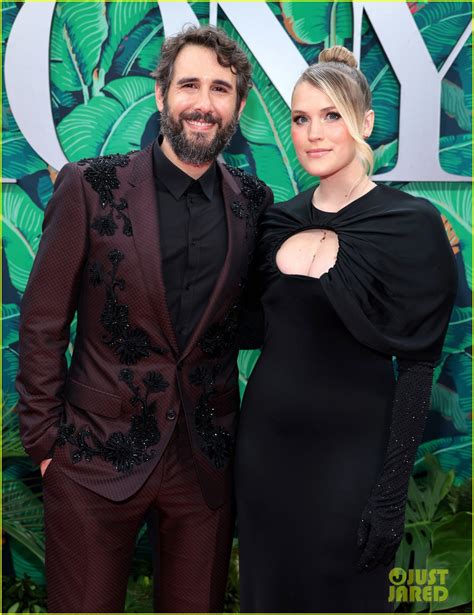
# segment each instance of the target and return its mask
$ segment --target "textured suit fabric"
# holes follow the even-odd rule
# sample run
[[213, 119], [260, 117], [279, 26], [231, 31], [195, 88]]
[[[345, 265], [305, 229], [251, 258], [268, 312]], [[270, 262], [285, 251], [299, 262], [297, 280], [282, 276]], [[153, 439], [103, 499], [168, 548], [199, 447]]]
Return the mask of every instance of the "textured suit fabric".
[[[159, 518], [157, 611], [221, 611], [232, 536], [232, 460], [239, 402], [237, 359], [240, 315], [261, 213], [272, 201], [271, 191], [262, 183], [239, 170], [217, 165], [227, 227], [227, 254], [206, 305], [184, 348], [179, 349], [167, 304], [160, 249], [160, 230], [151, 145], [139, 152], [89, 159], [66, 165], [58, 174], [52, 199], [47, 206], [39, 249], [22, 302], [20, 326], [20, 367], [17, 383], [22, 444], [35, 462], [54, 456], [44, 475], [47, 576], [50, 612], [112, 612], [122, 610], [129, 565], [138, 529], [146, 515], [155, 511]], [[64, 356], [69, 343], [70, 324], [77, 310], [77, 330], [70, 367]]]
[[128, 578], [136, 536], [146, 514], [156, 515], [158, 528], [157, 541], [153, 546], [158, 564], [157, 585], [155, 589], [154, 611], [159, 612], [222, 612], [234, 518], [232, 499], [227, 497], [225, 504], [216, 511], [209, 509], [200, 490], [192, 455], [187, 438], [173, 437], [160, 461], [138, 492], [126, 500], [119, 502], [107, 499], [79, 485], [64, 475], [60, 469], [65, 457], [65, 449], [60, 450], [47, 469], [44, 478], [46, 556], [46, 577], [48, 592], [48, 612], [123, 612]]
[[[218, 165], [227, 222], [227, 255], [207, 305], [185, 348], [179, 351], [167, 304], [160, 259], [159, 225], [153, 169], [152, 145], [128, 156], [104, 157], [66, 165], [59, 173], [52, 198], [46, 210], [43, 236], [23, 299], [20, 327], [20, 369], [17, 380], [21, 435], [26, 450], [38, 464], [61, 446], [68, 449], [60, 470], [72, 480], [116, 501], [126, 499], [140, 488], [158, 462], [172, 434], [178, 415], [184, 412], [200, 485], [209, 507], [219, 508], [232, 475], [230, 469], [239, 400], [236, 360], [239, 313], [255, 243], [259, 217], [272, 200], [271, 191], [260, 182], [239, 171]], [[72, 362], [68, 371], [64, 354], [69, 342], [69, 325], [77, 308], [78, 323]]]

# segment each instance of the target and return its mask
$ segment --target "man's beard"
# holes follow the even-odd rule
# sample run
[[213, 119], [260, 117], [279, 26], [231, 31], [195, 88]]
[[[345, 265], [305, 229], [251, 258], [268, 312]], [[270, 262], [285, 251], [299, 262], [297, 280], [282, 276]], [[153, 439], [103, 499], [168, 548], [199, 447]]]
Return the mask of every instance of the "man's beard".
[[[176, 122], [171, 115], [168, 104], [165, 100], [163, 110], [161, 114], [161, 132], [168, 141], [177, 157], [183, 162], [194, 165], [202, 165], [213, 161], [226, 147], [237, 129], [238, 121], [238, 115], [236, 111], [229, 123], [222, 127], [222, 120], [208, 112], [204, 114], [199, 112], [181, 113]], [[186, 120], [218, 124], [215, 136], [209, 141], [206, 134], [197, 132], [190, 137], [186, 136], [184, 125]]]

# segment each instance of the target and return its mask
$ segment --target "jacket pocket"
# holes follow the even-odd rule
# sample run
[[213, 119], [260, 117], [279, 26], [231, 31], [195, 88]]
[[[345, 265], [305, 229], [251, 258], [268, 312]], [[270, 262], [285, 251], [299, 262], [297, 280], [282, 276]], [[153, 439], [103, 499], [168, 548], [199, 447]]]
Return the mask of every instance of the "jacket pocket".
[[65, 385], [64, 394], [66, 399], [74, 406], [86, 412], [98, 415], [112, 418], [117, 417], [121, 414], [122, 401], [121, 396], [102, 391], [79, 382], [71, 378], [68, 378]]

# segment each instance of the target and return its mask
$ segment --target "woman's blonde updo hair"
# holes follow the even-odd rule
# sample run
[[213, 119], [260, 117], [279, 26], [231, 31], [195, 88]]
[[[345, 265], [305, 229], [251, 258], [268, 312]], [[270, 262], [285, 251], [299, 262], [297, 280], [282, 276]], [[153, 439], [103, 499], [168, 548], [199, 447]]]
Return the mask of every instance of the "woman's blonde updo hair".
[[369, 85], [366, 78], [358, 68], [355, 56], [345, 47], [337, 45], [321, 51], [317, 63], [309, 66], [299, 79], [295, 87], [302, 82], [307, 82], [320, 90], [331, 99], [347, 126], [349, 132], [356, 142], [357, 154], [369, 176], [372, 172], [374, 159], [372, 149], [364, 139], [363, 132], [363, 125], [366, 112], [371, 109], [372, 97]]

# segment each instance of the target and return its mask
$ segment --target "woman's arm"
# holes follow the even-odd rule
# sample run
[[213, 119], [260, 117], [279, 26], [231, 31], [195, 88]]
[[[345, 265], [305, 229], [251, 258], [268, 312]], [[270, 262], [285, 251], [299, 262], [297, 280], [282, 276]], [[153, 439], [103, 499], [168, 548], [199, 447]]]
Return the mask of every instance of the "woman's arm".
[[358, 532], [358, 546], [363, 549], [358, 565], [359, 570], [369, 570], [381, 563], [388, 565], [395, 555], [404, 534], [405, 509], [409, 482], [417, 450], [422, 438], [430, 405], [434, 363], [398, 359], [398, 377], [395, 389], [389, 439], [383, 467], [380, 475], [363, 512]]

